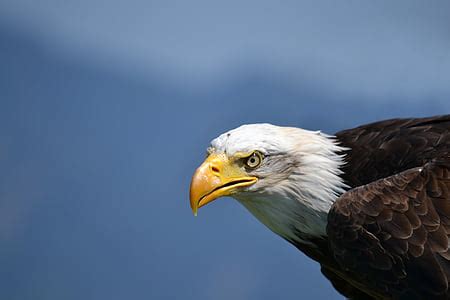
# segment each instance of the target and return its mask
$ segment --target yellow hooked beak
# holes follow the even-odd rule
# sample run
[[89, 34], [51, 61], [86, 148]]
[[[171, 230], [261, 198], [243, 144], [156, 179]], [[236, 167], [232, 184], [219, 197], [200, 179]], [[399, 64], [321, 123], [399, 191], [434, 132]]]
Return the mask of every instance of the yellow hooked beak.
[[232, 195], [239, 188], [249, 186], [255, 183], [258, 179], [255, 177], [248, 176], [243, 169], [238, 166], [234, 161], [228, 159], [225, 154], [211, 154], [194, 173], [190, 187], [190, 202], [193, 213], [196, 217], [199, 208], [207, 204], [220, 197]]

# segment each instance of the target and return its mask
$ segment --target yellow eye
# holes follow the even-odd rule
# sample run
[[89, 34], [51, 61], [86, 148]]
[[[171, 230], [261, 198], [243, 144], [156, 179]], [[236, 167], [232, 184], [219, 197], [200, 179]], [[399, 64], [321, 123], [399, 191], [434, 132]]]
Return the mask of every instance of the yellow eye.
[[256, 151], [250, 155], [250, 156], [246, 158], [246, 165], [251, 168], [255, 168], [259, 166], [261, 164], [263, 157], [261, 153]]

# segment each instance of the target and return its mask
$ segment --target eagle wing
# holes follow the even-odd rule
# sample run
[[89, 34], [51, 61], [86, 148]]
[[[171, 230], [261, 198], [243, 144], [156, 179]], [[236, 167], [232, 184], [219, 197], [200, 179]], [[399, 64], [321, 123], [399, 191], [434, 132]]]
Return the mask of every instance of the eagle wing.
[[449, 298], [450, 260], [449, 242], [450, 228], [450, 159], [447, 155], [422, 166], [409, 169], [399, 173], [350, 190], [342, 195], [336, 202], [329, 213], [327, 230], [331, 252], [347, 278], [359, 285], [373, 289], [379, 295], [385, 295], [390, 298]]

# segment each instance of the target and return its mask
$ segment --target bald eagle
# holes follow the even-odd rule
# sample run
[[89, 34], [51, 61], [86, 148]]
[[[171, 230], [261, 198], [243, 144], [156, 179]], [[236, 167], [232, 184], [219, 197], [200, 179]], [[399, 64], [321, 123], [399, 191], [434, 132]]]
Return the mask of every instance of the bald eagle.
[[295, 246], [321, 265], [321, 271], [341, 294], [351, 299], [450, 299], [450, 250], [449, 246], [450, 224], [450, 115], [425, 118], [395, 119], [382, 121], [339, 132], [333, 135], [291, 127], [281, 127], [268, 124], [244, 125], [221, 135], [211, 142], [206, 159], [194, 173], [190, 188], [190, 204], [195, 215], [201, 207], [222, 196], [231, 196], [249, 210], [254, 216], [271, 230]]

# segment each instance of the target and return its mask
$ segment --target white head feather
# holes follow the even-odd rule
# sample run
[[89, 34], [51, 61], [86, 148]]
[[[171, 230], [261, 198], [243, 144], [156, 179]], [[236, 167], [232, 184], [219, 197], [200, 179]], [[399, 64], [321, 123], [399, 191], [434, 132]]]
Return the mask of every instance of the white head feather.
[[233, 196], [249, 210], [252, 214], [273, 231], [289, 240], [308, 243], [308, 237], [320, 237], [326, 235], [327, 214], [337, 197], [344, 192], [346, 186], [340, 176], [343, 172], [339, 169], [343, 164], [342, 151], [346, 149], [339, 146], [334, 138], [319, 131], [311, 131], [290, 127], [281, 127], [268, 124], [254, 124], [242, 126], [221, 135], [212, 141], [210, 151], [224, 153], [230, 157], [239, 152], [260, 151], [265, 157], [261, 166], [252, 173], [259, 178], [258, 182]]

